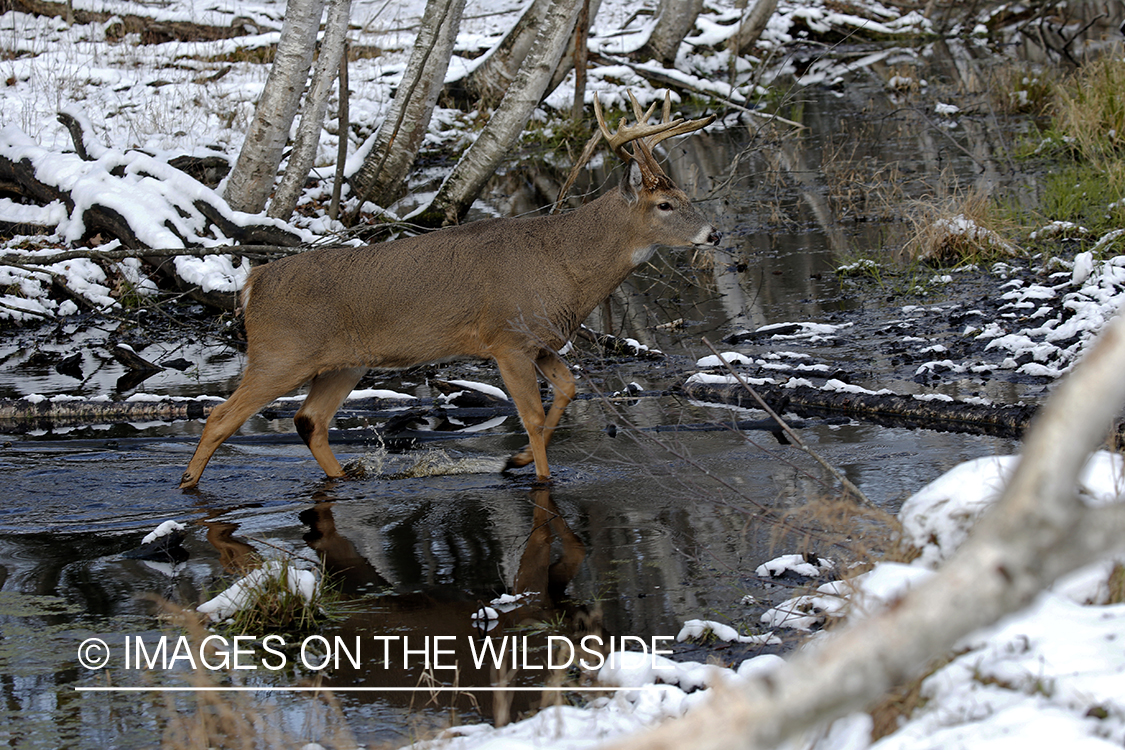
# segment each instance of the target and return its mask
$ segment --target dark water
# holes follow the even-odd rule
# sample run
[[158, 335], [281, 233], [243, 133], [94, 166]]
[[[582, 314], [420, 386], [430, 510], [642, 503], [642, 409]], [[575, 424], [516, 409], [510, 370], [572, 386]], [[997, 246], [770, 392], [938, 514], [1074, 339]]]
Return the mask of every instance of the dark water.
[[[910, 172], [899, 187], [918, 192], [951, 174], [963, 184], [1009, 180], [994, 119], [966, 116], [947, 134], [917, 114], [957, 94], [970, 69], [984, 77], [989, 58], [969, 51], [956, 58], [941, 47], [923, 60], [918, 49], [878, 51], [878, 60], [792, 91], [780, 114], [810, 126], [799, 140], [761, 130], [756, 121], [676, 146], [669, 173], [698, 196], [728, 237], [711, 267], [671, 253], [636, 274], [613, 300], [613, 322], [590, 321], [665, 352], [657, 363], [606, 357], [582, 346], [569, 360], [581, 368], [584, 398], [572, 404], [549, 452], [554, 479], [548, 490], [534, 487], [526, 471], [503, 477], [496, 469], [526, 442], [515, 416], [481, 433], [386, 448], [371, 429], [342, 429], [332, 437], [338, 457], [366, 465], [368, 478], [326, 482], [287, 419], [255, 418], [215, 455], [196, 493], [175, 488], [202, 426], [197, 421], [53, 428], [9, 435], [0, 456], [0, 695], [0, 735], [10, 747], [146, 747], [175, 713], [202, 710], [193, 695], [75, 691], [76, 687], [188, 685], [188, 670], [124, 668], [126, 645], [181, 633], [158, 617], [163, 601], [190, 608], [225, 587], [247, 553], [302, 556], [339, 576], [351, 604], [318, 634], [365, 646], [359, 667], [260, 669], [218, 675], [216, 682], [259, 686], [414, 687], [424, 678], [421, 665], [381, 664], [374, 638], [449, 637], [460, 672], [433, 672], [442, 685], [492, 685], [492, 670], [472, 668], [473, 612], [503, 592], [539, 592], [490, 632], [525, 637], [540, 660], [546, 635], [674, 636], [687, 618], [717, 619], [757, 633], [762, 609], [791, 593], [754, 577], [755, 566], [779, 554], [804, 550], [838, 560], [846, 552], [812, 527], [778, 528], [776, 514], [837, 493], [836, 485], [812, 459], [768, 433], [694, 428], [761, 416], [690, 403], [671, 395], [601, 399], [635, 381], [646, 391], [665, 391], [694, 370], [695, 359], [710, 353], [700, 342], [769, 323], [807, 321], [839, 326], [830, 337], [734, 347], [757, 356], [789, 349], [863, 387], [989, 397], [1003, 404], [1041, 396], [1046, 382], [956, 378], [920, 383], [900, 355], [903, 336], [924, 336], [989, 289], [973, 286], [930, 287], [925, 295], [838, 278], [832, 271], [856, 255], [895, 251], [898, 228], [886, 222], [868, 180], [872, 161]], [[815, 419], [801, 428], [801, 437], [888, 512], [937, 475], [966, 459], [1015, 450], [1012, 440]], [[301, 739], [323, 738], [340, 711], [358, 741], [406, 742], [460, 716], [493, 718], [493, 697], [462, 695], [427, 704], [427, 695], [375, 691], [337, 694], [335, 705], [290, 692], [241, 695], [243, 709]], [[116, 391], [123, 370], [100, 352], [113, 322], [98, 330], [40, 332], [4, 342], [0, 395], [130, 395]], [[185, 373], [168, 370], [138, 386], [143, 393], [227, 396], [237, 381], [241, 357], [213, 336], [137, 347], [150, 360], [184, 357], [196, 365]], [[188, 560], [173, 568], [122, 557], [167, 518], [186, 524]], [[489, 366], [461, 365], [400, 374], [380, 384], [427, 398], [429, 376], [500, 382]], [[108, 668], [95, 671], [78, 665], [77, 647], [90, 636], [104, 639], [114, 655]], [[884, 85], [892, 69], [925, 72], [929, 93], [900, 95]], [[62, 377], [35, 352], [68, 354], [83, 352], [83, 379]], [[795, 75], [821, 75], [829, 62], [794, 59]], [[525, 667], [509, 678], [516, 684], [543, 684], [542, 674]], [[517, 714], [540, 697], [516, 697]]]

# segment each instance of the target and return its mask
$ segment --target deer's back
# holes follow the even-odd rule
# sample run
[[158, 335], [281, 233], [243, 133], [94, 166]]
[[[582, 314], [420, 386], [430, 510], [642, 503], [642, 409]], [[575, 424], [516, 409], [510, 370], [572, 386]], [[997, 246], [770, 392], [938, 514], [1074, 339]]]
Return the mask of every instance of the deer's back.
[[291, 347], [298, 341], [304, 356], [331, 359], [334, 366], [401, 367], [458, 356], [489, 357], [492, 347], [514, 345], [530, 348], [537, 342], [558, 347], [578, 322], [573, 308], [574, 282], [559, 254], [567, 252], [566, 243], [543, 241], [543, 230], [551, 219], [499, 219], [480, 221], [424, 235], [364, 247], [320, 249], [281, 259], [253, 270], [243, 302], [250, 347], [265, 351]]

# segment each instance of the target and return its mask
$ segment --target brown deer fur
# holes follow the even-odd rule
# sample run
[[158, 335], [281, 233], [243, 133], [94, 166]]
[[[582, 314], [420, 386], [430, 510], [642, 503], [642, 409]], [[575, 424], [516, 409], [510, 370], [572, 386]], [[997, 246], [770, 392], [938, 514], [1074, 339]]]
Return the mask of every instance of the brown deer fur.
[[[575, 381], [557, 352], [592, 310], [659, 246], [715, 245], [721, 236], [670, 180], [645, 179], [660, 168], [654, 160], [641, 166], [637, 159], [652, 159], [646, 147], [630, 158], [624, 179], [616, 189], [571, 212], [549, 216], [484, 220], [368, 247], [314, 250], [253, 269], [242, 295], [248, 344], [244, 377], [231, 398], [213, 410], [179, 487], [194, 488], [214, 451], [263, 405], [311, 380], [310, 392], [294, 419], [297, 430], [328, 477], [345, 475], [328, 445], [328, 426], [340, 404], [369, 368], [397, 369], [459, 357], [494, 359], [529, 437], [529, 445], [509, 460], [508, 468], [534, 463], [539, 480], [550, 477], [545, 448], [575, 390]], [[540, 373], [554, 386], [555, 398], [546, 416], [538, 389]]]

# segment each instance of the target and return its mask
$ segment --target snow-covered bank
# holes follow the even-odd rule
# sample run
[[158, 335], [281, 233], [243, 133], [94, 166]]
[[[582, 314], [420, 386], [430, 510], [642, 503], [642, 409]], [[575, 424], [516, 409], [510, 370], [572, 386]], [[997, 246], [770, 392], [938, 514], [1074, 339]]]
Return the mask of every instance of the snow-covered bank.
[[[726, 337], [739, 348], [722, 352], [723, 359], [739, 370], [752, 385], [811, 386], [827, 392], [912, 395], [916, 400], [954, 399], [939, 390], [947, 383], [964, 403], [988, 405], [987, 386], [993, 382], [1017, 383], [1031, 391], [1034, 384], [1052, 384], [1073, 368], [1108, 321], [1125, 305], [1125, 256], [1098, 257], [1090, 250], [1068, 260], [1056, 257], [1044, 263], [1034, 260], [997, 262], [987, 272], [974, 268], [957, 271], [958, 282], [971, 275], [986, 279], [979, 288], [988, 294], [984, 299], [971, 298], [977, 287], [935, 304], [910, 304], [888, 309], [874, 322], [857, 315], [858, 323], [810, 321], [774, 323]], [[897, 357], [898, 380], [881, 377], [875, 390], [854, 379], [847, 343], [864, 341], [877, 352], [885, 346]], [[695, 361], [700, 371], [688, 377], [688, 382], [720, 385], [737, 383], [717, 357], [711, 354]], [[1037, 403], [1044, 394], [1040, 394], [1021, 403]]]

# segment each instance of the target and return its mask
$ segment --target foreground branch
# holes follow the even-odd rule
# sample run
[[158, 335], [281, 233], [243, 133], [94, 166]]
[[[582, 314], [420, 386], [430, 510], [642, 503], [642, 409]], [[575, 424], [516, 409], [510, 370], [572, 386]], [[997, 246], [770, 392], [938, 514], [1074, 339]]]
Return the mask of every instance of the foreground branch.
[[787, 664], [768, 678], [725, 690], [685, 717], [614, 745], [618, 749], [670, 750], [684, 748], [770, 748], [852, 711], [861, 710], [888, 690], [918, 673], [930, 660], [948, 652], [964, 636], [1026, 606], [1041, 591], [1059, 577], [1125, 546], [1125, 508], [1119, 505], [1090, 510], [1077, 495], [1077, 476], [1092, 451], [1101, 443], [1125, 397], [1125, 319], [1119, 316], [1046, 404], [1026, 440], [1021, 461], [1000, 499], [975, 527], [973, 535], [937, 574], [888, 610], [872, 618], [853, 623], [794, 655]]

